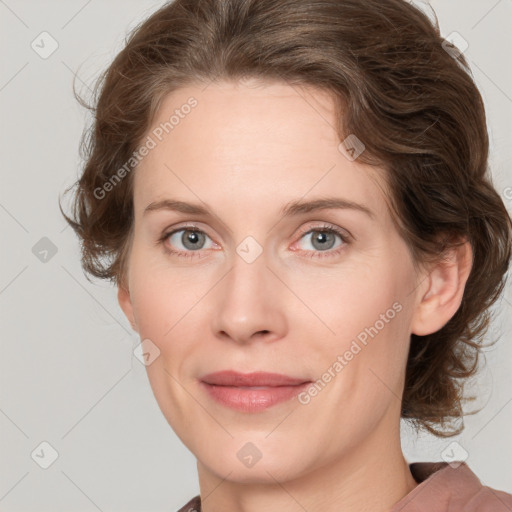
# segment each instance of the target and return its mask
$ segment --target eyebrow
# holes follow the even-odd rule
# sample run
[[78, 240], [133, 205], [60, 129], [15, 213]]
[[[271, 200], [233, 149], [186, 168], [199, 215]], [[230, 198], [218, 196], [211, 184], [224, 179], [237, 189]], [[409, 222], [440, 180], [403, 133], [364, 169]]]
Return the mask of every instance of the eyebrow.
[[[281, 217], [285, 217], [296, 216], [318, 210], [329, 209], [350, 209], [364, 213], [374, 220], [375, 216], [374, 212], [364, 205], [341, 198], [331, 197], [307, 201], [299, 200], [293, 201], [285, 205], [280, 211]], [[199, 204], [195, 204], [171, 199], [166, 199], [150, 203], [145, 209], [143, 213], [145, 215], [150, 212], [162, 210], [173, 211], [189, 214], [205, 215], [206, 216], [210, 214], [209, 210]]]

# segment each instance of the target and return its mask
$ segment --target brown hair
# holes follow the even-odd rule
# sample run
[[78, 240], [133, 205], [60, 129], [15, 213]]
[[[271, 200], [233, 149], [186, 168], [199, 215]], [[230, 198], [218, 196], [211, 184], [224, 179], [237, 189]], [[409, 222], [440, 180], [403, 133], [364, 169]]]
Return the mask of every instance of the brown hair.
[[[401, 416], [439, 436], [451, 436], [463, 430], [453, 425], [454, 420], [462, 419], [463, 380], [476, 372], [479, 350], [489, 323], [489, 309], [503, 290], [511, 252], [511, 220], [502, 201], [492, 185], [488, 171], [488, 139], [483, 101], [471, 77], [466, 60], [444, 40], [425, 14], [404, 0], [176, 0], [161, 8], [132, 30], [123, 49], [96, 82], [94, 106], [89, 106], [74, 93], [80, 103], [95, 113], [91, 130], [83, 135], [81, 149], [85, 162], [73, 203], [73, 220], [62, 213], [81, 239], [82, 267], [92, 276], [111, 279], [118, 285], [124, 284], [133, 224], [133, 172], [120, 180], [118, 170], [131, 158], [148, 130], [165, 95], [187, 84], [253, 77], [315, 87], [331, 92], [335, 102], [339, 140], [353, 133], [366, 145], [360, 161], [383, 166], [389, 186], [391, 209], [401, 233], [418, 263], [440, 256], [446, 248], [467, 238], [473, 249], [473, 265], [460, 307], [451, 320], [438, 332], [424, 336], [411, 335]], [[97, 190], [114, 177], [118, 180], [105, 197], [98, 198]]]

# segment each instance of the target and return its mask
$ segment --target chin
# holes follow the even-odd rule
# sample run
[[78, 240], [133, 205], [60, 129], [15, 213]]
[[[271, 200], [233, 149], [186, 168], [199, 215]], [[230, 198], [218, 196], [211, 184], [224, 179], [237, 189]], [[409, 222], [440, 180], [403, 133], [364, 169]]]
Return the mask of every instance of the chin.
[[212, 465], [202, 458], [201, 463], [220, 478], [242, 484], [266, 484], [271, 483], [275, 484], [276, 480], [283, 482], [300, 476], [298, 461], [289, 459], [285, 461], [269, 460], [264, 461], [263, 457], [251, 467], [246, 466], [238, 460], [232, 462], [225, 459], [226, 456], [224, 451], [223, 460], [214, 460]]
[[207, 458], [208, 465], [215, 468], [217, 473], [221, 473], [225, 477], [230, 473], [229, 479], [240, 482], [274, 482], [273, 478], [280, 480], [288, 480], [296, 477], [311, 467], [312, 461], [307, 453], [311, 447], [301, 447], [302, 442], [296, 442], [292, 439], [285, 440], [282, 435], [272, 439], [273, 433], [269, 437], [266, 430], [262, 435], [237, 435], [223, 446], [217, 446], [213, 453], [203, 453]]

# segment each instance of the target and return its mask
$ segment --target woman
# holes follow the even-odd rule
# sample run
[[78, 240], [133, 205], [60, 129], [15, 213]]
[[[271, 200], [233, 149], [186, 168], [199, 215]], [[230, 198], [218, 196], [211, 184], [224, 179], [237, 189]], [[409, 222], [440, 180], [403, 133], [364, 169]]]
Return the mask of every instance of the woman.
[[501, 293], [510, 258], [511, 220], [487, 173], [488, 145], [484, 106], [462, 55], [446, 42], [424, 14], [403, 0], [178, 0], [160, 9], [136, 29], [101, 80], [86, 164], [79, 181], [73, 218], [65, 217], [82, 240], [82, 265], [91, 275], [112, 280], [117, 285], [119, 304], [141, 339], [141, 351], [156, 400], [173, 430], [197, 458], [200, 492], [181, 511], [433, 511], [512, 511], [512, 495], [482, 485], [456, 449], [438, 456], [443, 463], [408, 464], [400, 448], [400, 418], [442, 437], [462, 431], [462, 382], [474, 373], [479, 347], [488, 323], [488, 310]]

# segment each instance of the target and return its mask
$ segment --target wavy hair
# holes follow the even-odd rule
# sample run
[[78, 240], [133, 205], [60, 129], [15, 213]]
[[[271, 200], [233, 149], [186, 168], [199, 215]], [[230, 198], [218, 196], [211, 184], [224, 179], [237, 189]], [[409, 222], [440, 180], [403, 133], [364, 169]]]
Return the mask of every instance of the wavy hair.
[[360, 160], [383, 168], [390, 192], [389, 205], [400, 232], [418, 263], [439, 259], [447, 248], [468, 239], [473, 249], [473, 264], [459, 310], [441, 330], [425, 336], [411, 335], [401, 415], [438, 436], [452, 436], [464, 428], [453, 423], [463, 417], [463, 382], [476, 372], [479, 353], [490, 318], [490, 308], [503, 290], [511, 252], [511, 218], [491, 182], [488, 167], [488, 136], [483, 102], [464, 57], [440, 35], [439, 28], [423, 12], [404, 0], [176, 0], [163, 6], [129, 32], [122, 50], [95, 83], [92, 106], [75, 93], [77, 100], [94, 113], [92, 125], [83, 135], [80, 150], [85, 163], [76, 185], [71, 218], [60, 210], [81, 241], [81, 262], [86, 273], [122, 285], [125, 281], [133, 223], [133, 172], [127, 173], [104, 197], [99, 192], [133, 156], [150, 127], [166, 94], [186, 85], [247, 78], [278, 80], [293, 85], [314, 86], [330, 92], [335, 101], [339, 141], [353, 133], [367, 146]]

